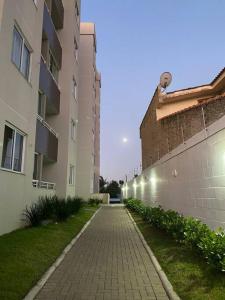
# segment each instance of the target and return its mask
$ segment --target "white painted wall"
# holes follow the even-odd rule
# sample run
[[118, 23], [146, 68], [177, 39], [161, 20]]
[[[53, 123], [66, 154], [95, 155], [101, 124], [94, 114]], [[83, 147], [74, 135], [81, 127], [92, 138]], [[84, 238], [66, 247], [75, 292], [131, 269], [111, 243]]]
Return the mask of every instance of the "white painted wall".
[[165, 209], [172, 209], [184, 214], [196, 217], [207, 223], [212, 229], [221, 226], [225, 228], [225, 116], [210, 126], [207, 131], [203, 131], [197, 134], [186, 142], [175, 149], [170, 153], [166, 155], [152, 166], [144, 170], [142, 174], [134, 180], [128, 182], [123, 189], [123, 198], [134, 197], [143, 200], [146, 204], [155, 206], [160, 205]]

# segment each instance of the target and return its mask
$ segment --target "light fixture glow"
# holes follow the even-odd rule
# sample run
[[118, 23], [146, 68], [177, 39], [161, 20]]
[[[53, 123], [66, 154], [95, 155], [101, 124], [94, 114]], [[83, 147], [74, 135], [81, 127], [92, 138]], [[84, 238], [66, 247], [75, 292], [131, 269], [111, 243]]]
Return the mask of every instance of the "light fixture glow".
[[140, 186], [144, 186], [146, 184], [145, 181], [141, 180], [140, 184], [142, 185]]
[[123, 143], [127, 143], [128, 141], [129, 140], [125, 137], [122, 139]]

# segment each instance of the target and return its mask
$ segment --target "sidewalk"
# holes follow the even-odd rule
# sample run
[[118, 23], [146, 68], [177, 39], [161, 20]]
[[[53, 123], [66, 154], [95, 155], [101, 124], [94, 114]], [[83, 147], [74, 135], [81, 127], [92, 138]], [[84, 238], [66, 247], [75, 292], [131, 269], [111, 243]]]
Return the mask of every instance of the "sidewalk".
[[87, 300], [91, 299], [100, 300], [113, 299], [117, 300], [136, 299], [149, 299], [166, 300], [168, 298], [156, 271], [135, 229], [126, 211], [123, 207], [106, 207], [101, 209], [85, 232], [80, 237], [59, 267], [55, 271], [36, 298], [38, 300], [50, 300], [54, 299], [63, 300]]

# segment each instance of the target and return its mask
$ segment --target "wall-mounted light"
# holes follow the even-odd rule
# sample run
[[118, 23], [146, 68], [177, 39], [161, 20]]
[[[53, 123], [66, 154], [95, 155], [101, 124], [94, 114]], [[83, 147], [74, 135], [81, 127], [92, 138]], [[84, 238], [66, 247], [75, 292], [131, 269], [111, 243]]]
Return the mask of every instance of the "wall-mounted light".
[[175, 168], [172, 172], [172, 175], [175, 177], [179, 176], [178, 175], [178, 173], [176, 169]]
[[157, 183], [156, 182], [156, 178], [154, 177], [152, 177], [148, 180], [153, 184]]
[[135, 183], [133, 184], [133, 188], [137, 189], [135, 188], [137, 188], [137, 184]]
[[142, 179], [140, 183], [142, 187], [147, 183], [143, 180]]

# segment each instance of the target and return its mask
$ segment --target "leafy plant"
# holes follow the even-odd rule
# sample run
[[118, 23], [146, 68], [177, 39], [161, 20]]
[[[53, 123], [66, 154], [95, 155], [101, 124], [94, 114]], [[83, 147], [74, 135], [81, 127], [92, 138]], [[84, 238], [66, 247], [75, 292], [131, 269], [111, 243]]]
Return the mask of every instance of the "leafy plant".
[[220, 229], [216, 232], [211, 230], [207, 225], [203, 223], [199, 220], [192, 217], [185, 217], [177, 212], [172, 210], [165, 211], [162, 207], [155, 207], [145, 206], [140, 200], [134, 199], [129, 199], [125, 201], [126, 207], [142, 216], [143, 220], [152, 225], [166, 232], [172, 236], [177, 242], [183, 243], [199, 252], [213, 268], [225, 272], [225, 231], [222, 229]]
[[96, 206], [100, 204], [101, 202], [102, 204], [102, 200], [100, 199], [95, 198], [91, 198], [88, 200], [88, 204], [91, 206]]
[[41, 197], [37, 203], [31, 205], [30, 208], [26, 208], [23, 213], [24, 221], [30, 226], [38, 226], [44, 221], [48, 220], [59, 221], [59, 222], [64, 221], [70, 216], [78, 212], [82, 205], [82, 199], [77, 197], [72, 198], [70, 196], [66, 199], [60, 199], [56, 196], [51, 197]]
[[40, 208], [38, 204], [32, 204], [29, 209], [27, 206], [23, 213], [24, 220], [27, 224], [35, 227], [36, 226], [40, 225], [42, 220], [42, 217]]

